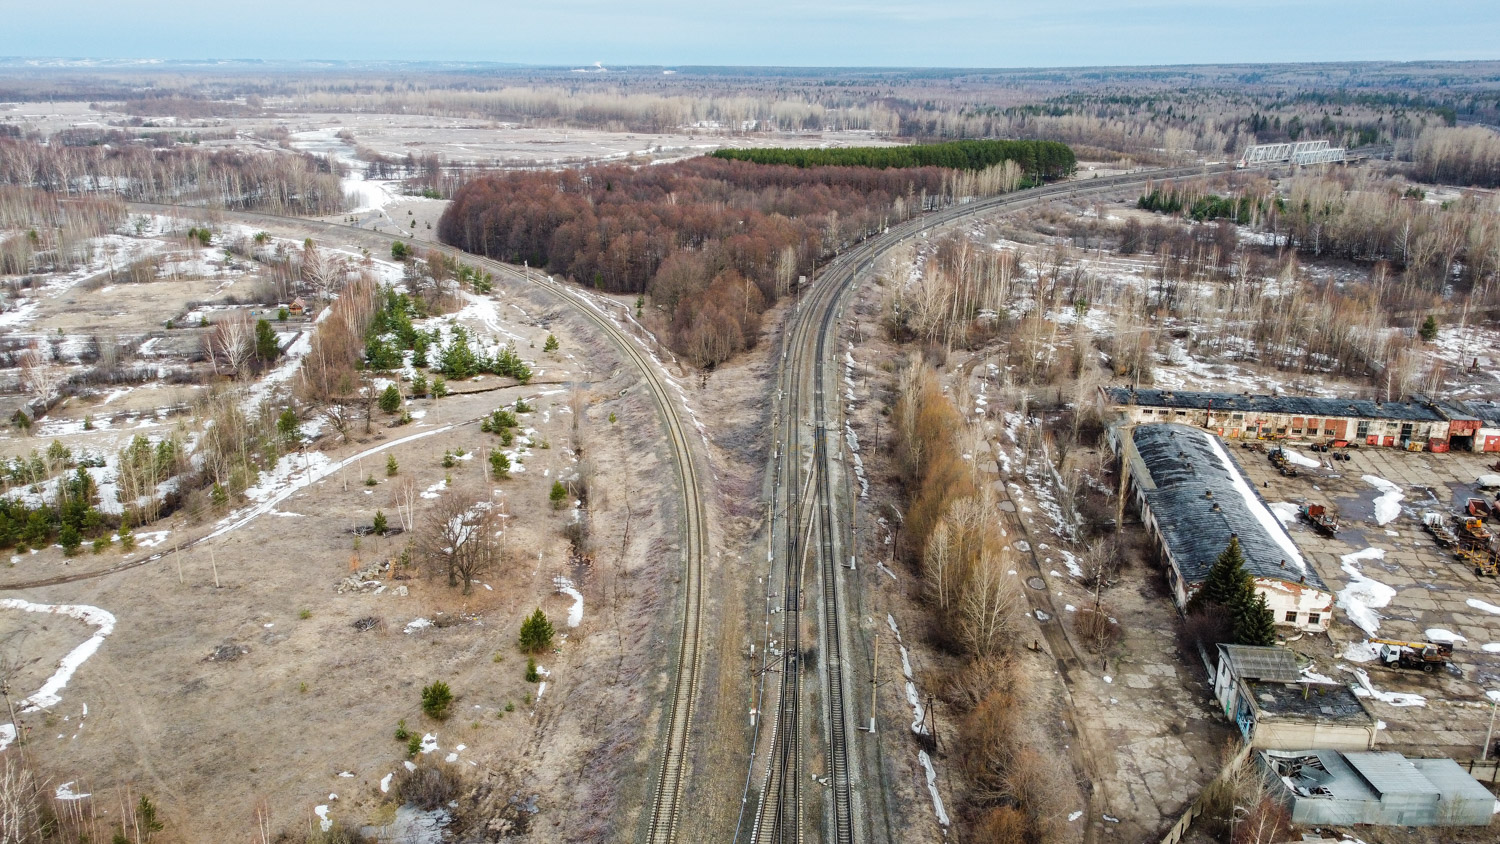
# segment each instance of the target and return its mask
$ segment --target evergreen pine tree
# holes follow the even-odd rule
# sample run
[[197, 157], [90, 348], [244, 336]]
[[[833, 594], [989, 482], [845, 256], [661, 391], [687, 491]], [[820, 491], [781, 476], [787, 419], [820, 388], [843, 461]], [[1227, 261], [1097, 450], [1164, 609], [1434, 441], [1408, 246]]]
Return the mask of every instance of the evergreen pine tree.
[[1241, 645], [1271, 646], [1276, 643], [1276, 634], [1274, 624], [1274, 616], [1266, 601], [1264, 594], [1255, 593], [1253, 597], [1241, 596], [1232, 607], [1234, 639]]
[[1237, 537], [1232, 535], [1225, 549], [1219, 556], [1203, 584], [1190, 600], [1187, 609], [1189, 613], [1203, 609], [1205, 605], [1214, 604], [1227, 607], [1240, 595], [1253, 590], [1250, 576], [1243, 568], [1244, 559]]
[[544, 651], [550, 646], [554, 631], [553, 626], [539, 607], [533, 614], [523, 621], [520, 631], [519, 644], [522, 651], [530, 653], [536, 653]]
[[1419, 329], [1419, 335], [1423, 341], [1428, 342], [1435, 340], [1438, 334], [1438, 326], [1434, 316], [1429, 314]]

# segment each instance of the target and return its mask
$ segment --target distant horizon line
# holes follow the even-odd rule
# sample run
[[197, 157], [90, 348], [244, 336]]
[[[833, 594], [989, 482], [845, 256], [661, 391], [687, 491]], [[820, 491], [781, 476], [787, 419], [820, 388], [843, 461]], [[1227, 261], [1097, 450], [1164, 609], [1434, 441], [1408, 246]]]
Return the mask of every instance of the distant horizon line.
[[147, 69], [155, 67], [197, 67], [209, 69], [239, 66], [321, 68], [340, 67], [421, 66], [447, 68], [498, 68], [528, 70], [560, 70], [590, 72], [623, 72], [645, 70], [747, 70], [881, 72], [945, 71], [954, 72], [1009, 72], [1287, 67], [1310, 66], [1435, 66], [1500, 64], [1500, 57], [1476, 59], [1358, 59], [1247, 61], [1134, 64], [989, 66], [969, 65], [839, 65], [659, 63], [640, 62], [613, 64], [600, 60], [578, 63], [556, 62], [510, 62], [498, 60], [281, 58], [207, 58], [23, 56], [0, 56], [0, 69], [66, 70]]

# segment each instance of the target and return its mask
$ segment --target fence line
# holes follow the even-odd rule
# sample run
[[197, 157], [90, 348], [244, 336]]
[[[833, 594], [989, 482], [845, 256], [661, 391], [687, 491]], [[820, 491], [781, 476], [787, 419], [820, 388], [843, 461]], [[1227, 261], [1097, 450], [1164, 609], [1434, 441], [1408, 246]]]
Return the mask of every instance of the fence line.
[[[1202, 803], [1202, 794], [1200, 794], [1171, 828], [1160, 840], [1160, 844], [1178, 844], [1188, 832], [1194, 820], [1201, 816], [1204, 810]], [[1246, 742], [1235, 753], [1209, 785], [1219, 782], [1229, 773], [1245, 762], [1253, 748]]]

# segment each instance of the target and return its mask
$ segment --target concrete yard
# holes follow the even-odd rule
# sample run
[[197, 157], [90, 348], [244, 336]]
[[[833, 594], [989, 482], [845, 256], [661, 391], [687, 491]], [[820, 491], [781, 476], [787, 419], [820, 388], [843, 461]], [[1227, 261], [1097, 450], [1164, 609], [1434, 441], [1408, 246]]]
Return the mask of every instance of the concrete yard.
[[[1333, 461], [1306, 448], [1292, 448], [1322, 464], [1317, 468], [1302, 468], [1298, 477], [1280, 476], [1263, 453], [1226, 443], [1267, 502], [1275, 508], [1306, 558], [1339, 596], [1337, 615], [1327, 637], [1301, 637], [1288, 645], [1314, 662], [1313, 670], [1337, 681], [1361, 685], [1355, 670], [1365, 670], [1373, 693], [1365, 698], [1384, 725], [1378, 746], [1425, 756], [1448, 755], [1461, 760], [1478, 758], [1492, 714], [1487, 692], [1500, 699], [1500, 643], [1500, 613], [1500, 580], [1479, 577], [1422, 530], [1423, 512], [1457, 513], [1470, 495], [1483, 495], [1474, 484], [1495, 456], [1469, 453], [1411, 453], [1385, 448], [1350, 449], [1351, 461]], [[1346, 611], [1366, 607], [1364, 622], [1378, 638], [1420, 641], [1455, 636], [1454, 665], [1433, 674], [1379, 667], [1359, 646], [1369, 637]], [[1342, 525], [1335, 536], [1324, 538], [1295, 517], [1293, 509], [1276, 504], [1324, 503], [1338, 514]], [[1371, 480], [1387, 480], [1400, 489], [1399, 513], [1391, 503], [1377, 508], [1376, 499], [1395, 494]], [[1392, 517], [1384, 524], [1377, 523], [1377, 512]], [[1421, 699], [1392, 696], [1392, 692], [1419, 695]]]

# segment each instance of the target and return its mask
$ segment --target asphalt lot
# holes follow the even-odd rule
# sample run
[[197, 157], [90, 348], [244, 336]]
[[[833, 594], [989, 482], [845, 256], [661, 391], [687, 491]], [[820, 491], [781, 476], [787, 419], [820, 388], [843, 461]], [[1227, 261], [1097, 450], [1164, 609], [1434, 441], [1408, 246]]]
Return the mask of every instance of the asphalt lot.
[[[1342, 524], [1336, 536], [1325, 538], [1297, 519], [1288, 524], [1291, 535], [1328, 586], [1337, 593], [1347, 589], [1359, 574], [1394, 590], [1387, 606], [1370, 606], [1378, 615], [1378, 637], [1401, 640], [1426, 640], [1447, 631], [1463, 638], [1455, 642], [1453, 667], [1427, 676], [1418, 671], [1386, 669], [1348, 659], [1350, 644], [1364, 642], [1367, 634], [1344, 611], [1349, 595], [1340, 595], [1340, 610], [1327, 637], [1303, 637], [1288, 644], [1314, 661], [1314, 670], [1341, 682], [1358, 682], [1351, 668], [1364, 668], [1376, 692], [1413, 693], [1425, 698], [1425, 705], [1398, 706], [1373, 695], [1366, 700], [1386, 726], [1378, 742], [1385, 749], [1403, 750], [1424, 756], [1450, 755], [1459, 759], [1478, 758], [1492, 712], [1485, 692], [1500, 689], [1500, 579], [1478, 577], [1449, 550], [1438, 547], [1422, 527], [1423, 512], [1458, 513], [1469, 496], [1480, 495], [1474, 482], [1500, 455], [1411, 453], [1385, 448], [1350, 449], [1350, 461], [1333, 461], [1304, 447], [1296, 451], [1323, 464], [1320, 468], [1300, 468], [1297, 478], [1279, 475], [1263, 453], [1226, 443], [1268, 503], [1321, 503], [1337, 512]], [[1399, 514], [1385, 524], [1377, 524], [1376, 501], [1384, 492], [1365, 476], [1384, 479], [1398, 486], [1402, 496]], [[1490, 530], [1500, 534], [1500, 524], [1491, 519]], [[1469, 603], [1494, 605], [1495, 613]], [[1363, 558], [1345, 559], [1363, 550]]]

